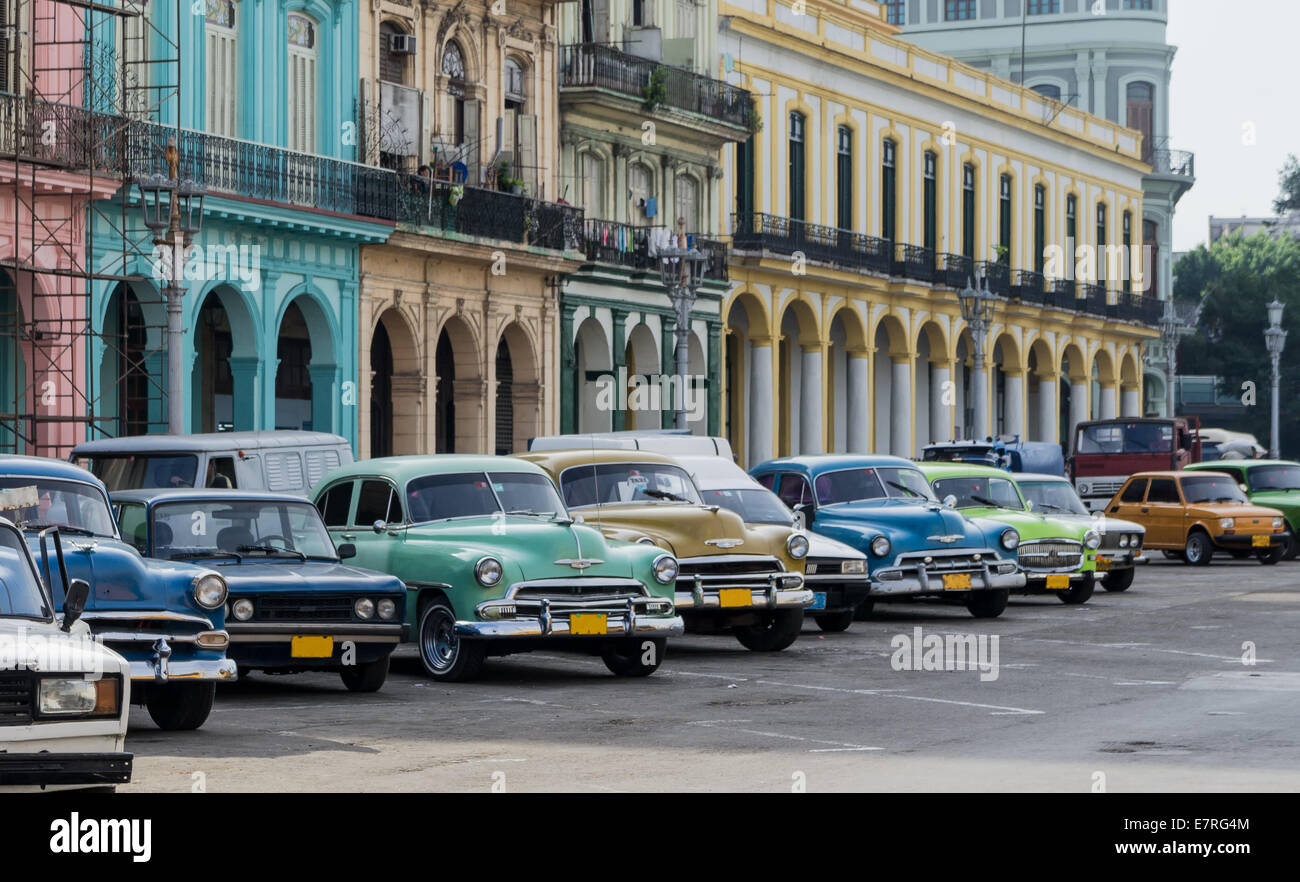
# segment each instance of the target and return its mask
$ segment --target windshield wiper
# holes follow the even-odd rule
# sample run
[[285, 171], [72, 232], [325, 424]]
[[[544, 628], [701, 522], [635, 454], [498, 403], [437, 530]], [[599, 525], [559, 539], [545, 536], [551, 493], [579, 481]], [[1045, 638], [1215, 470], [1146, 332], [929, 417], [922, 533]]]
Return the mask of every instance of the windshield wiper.
[[236, 547], [238, 552], [260, 552], [270, 555], [292, 555], [303, 561], [307, 560], [307, 556], [302, 552], [294, 549], [284, 548], [278, 548], [268, 545], [241, 545]]
[[665, 499], [682, 502], [687, 502], [691, 501], [672, 492], [655, 489], [641, 490], [644, 495], [660, 499]]
[[1065, 512], [1074, 514], [1078, 513], [1067, 508], [1050, 503], [1041, 501], [1036, 504], [1040, 507], [1060, 512]]
[[554, 518], [556, 513], [554, 511], [540, 512], [529, 509], [518, 509], [506, 511], [505, 514], [510, 515], [529, 516], [550, 518]]
[[175, 560], [184, 560], [204, 558], [221, 557], [233, 558], [238, 561], [242, 561], [243, 556], [235, 552], [215, 549], [200, 551], [180, 552], [169, 555], [168, 559]]
[[912, 496], [920, 497], [924, 498], [924, 494], [919, 492], [914, 489], [893, 481], [885, 481], [889, 486], [902, 491]]
[[102, 535], [85, 528], [66, 524], [31, 520], [32, 521], [22, 521], [18, 523], [19, 529], [37, 531], [51, 528], [55, 528], [62, 532], [75, 535], [92, 536], [98, 536]]
[[1019, 511], [1021, 510], [1002, 504], [1001, 504], [977, 495], [971, 495], [971, 500], [986, 506], [1012, 511]]

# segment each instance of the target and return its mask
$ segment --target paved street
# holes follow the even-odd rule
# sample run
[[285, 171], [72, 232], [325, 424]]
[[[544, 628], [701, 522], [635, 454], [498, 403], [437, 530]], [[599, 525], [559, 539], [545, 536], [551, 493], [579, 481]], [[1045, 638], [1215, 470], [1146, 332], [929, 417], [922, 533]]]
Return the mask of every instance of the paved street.
[[[133, 709], [127, 747], [137, 755], [131, 791], [189, 791], [198, 780], [209, 791], [479, 791], [792, 790], [1091, 790], [1102, 773], [1106, 790], [1300, 790], [1296, 757], [1300, 663], [1300, 563], [1268, 567], [1225, 559], [1202, 569], [1158, 559], [1141, 571], [1129, 593], [1098, 593], [1083, 607], [1066, 607], [1053, 598], [1019, 599], [996, 621], [975, 621], [959, 607], [893, 607], [842, 634], [824, 635], [810, 621], [796, 646], [777, 655], [750, 654], [729, 638], [690, 636], [672, 643], [664, 667], [649, 680], [618, 680], [596, 659], [542, 652], [492, 661], [483, 680], [466, 686], [436, 686], [422, 677], [412, 651], [404, 648], [382, 693], [349, 695], [335, 675], [256, 676], [219, 691], [215, 713], [198, 733], [161, 733], [142, 709]], [[919, 626], [927, 633], [999, 635], [998, 678], [983, 682], [978, 671], [894, 671], [890, 640]], [[1256, 665], [1241, 663], [1246, 642], [1255, 644]]]

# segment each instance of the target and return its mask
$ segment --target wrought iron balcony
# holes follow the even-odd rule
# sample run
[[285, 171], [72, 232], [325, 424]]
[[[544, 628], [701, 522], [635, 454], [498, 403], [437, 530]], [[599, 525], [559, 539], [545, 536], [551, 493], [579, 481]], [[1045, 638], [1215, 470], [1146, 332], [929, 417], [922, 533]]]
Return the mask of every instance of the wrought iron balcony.
[[949, 288], [960, 290], [973, 283], [975, 273], [973, 260], [963, 255], [947, 253], [941, 253], [937, 256], [936, 267], [936, 283]]
[[988, 290], [997, 295], [1004, 297], [1010, 296], [1010, 270], [1008, 265], [1000, 261], [981, 261], [976, 266], [976, 276], [986, 284]]
[[901, 244], [895, 244], [895, 252], [892, 270], [892, 275], [928, 282], [934, 282], [936, 274], [935, 250], [921, 246]]
[[579, 250], [582, 239], [582, 210], [572, 206], [546, 202], [521, 195], [494, 190], [453, 184], [410, 175], [399, 175], [396, 210], [389, 219], [423, 228], [456, 233], [460, 235], [518, 243], [557, 250]]
[[1078, 297], [1076, 281], [1068, 279], [1056, 279], [1051, 283], [1050, 294], [1047, 302], [1051, 305], [1061, 309], [1078, 310]]
[[48, 102], [6, 93], [0, 93], [0, 158], [13, 159], [74, 170], [86, 170], [93, 166], [108, 167], [108, 153], [100, 146], [111, 140], [114, 127], [122, 122], [119, 118], [99, 114], [82, 107]]
[[832, 227], [811, 224], [804, 221], [763, 213], [738, 213], [733, 215], [733, 249], [750, 251], [767, 251], [788, 256], [800, 251], [807, 259], [851, 270], [866, 270], [887, 274], [892, 272], [895, 246], [891, 241]]
[[1075, 307], [1090, 314], [1103, 316], [1107, 314], [1108, 299], [1107, 290], [1104, 284], [1081, 283], [1078, 287], [1079, 300]]
[[1158, 324], [1163, 314], [1164, 308], [1164, 302], [1153, 297], [1132, 293], [1117, 292], [1116, 302], [1108, 307], [1108, 315], [1119, 320], [1132, 321], [1153, 326]]
[[1167, 138], [1155, 140], [1144, 151], [1143, 160], [1151, 164], [1153, 174], [1181, 177], [1191, 179], [1195, 177], [1194, 154], [1187, 151], [1169, 149]]
[[1015, 270], [1012, 275], [1010, 290], [1010, 296], [1027, 303], [1044, 304], [1048, 301], [1047, 290], [1043, 274], [1034, 271], [1022, 270]]
[[[609, 264], [639, 271], [657, 271], [655, 258], [650, 254], [654, 238], [664, 234], [655, 232], [666, 229], [661, 225], [649, 225], [641, 226], [588, 218], [583, 223], [582, 249], [590, 262]], [[729, 249], [725, 242], [689, 234], [687, 238], [688, 247], [696, 248], [709, 258], [703, 276], [706, 281], [727, 282], [729, 277], [727, 264]]]
[[560, 72], [560, 89], [597, 88], [607, 90], [647, 104], [652, 102], [674, 109], [694, 113], [733, 126], [748, 129], [752, 113], [751, 95], [748, 91], [723, 81], [626, 53], [610, 45], [597, 43], [580, 43], [561, 47]]

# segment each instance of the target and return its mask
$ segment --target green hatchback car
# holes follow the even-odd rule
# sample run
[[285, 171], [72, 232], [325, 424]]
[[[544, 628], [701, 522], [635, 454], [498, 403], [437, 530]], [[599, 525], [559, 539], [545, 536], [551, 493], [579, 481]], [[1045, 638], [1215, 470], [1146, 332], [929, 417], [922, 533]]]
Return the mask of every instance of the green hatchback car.
[[1097, 550], [1101, 542], [1101, 534], [1086, 523], [1078, 523], [1034, 512], [1009, 473], [992, 467], [951, 463], [923, 464], [919, 466], [939, 498], [975, 520], [986, 519], [1010, 525], [1019, 530], [1018, 562], [1026, 577], [1025, 587], [1011, 591], [1022, 594], [1054, 594], [1066, 604], [1082, 604], [1091, 597], [1095, 587]]
[[1294, 559], [1300, 551], [1300, 544], [1295, 540], [1300, 534], [1300, 462], [1274, 460], [1244, 460], [1220, 460], [1187, 465], [1184, 470], [1221, 472], [1229, 475], [1239, 484], [1251, 503], [1278, 510], [1284, 515], [1289, 529], [1283, 559]]
[[355, 565], [396, 575], [407, 585], [407, 621], [425, 673], [439, 681], [468, 681], [481, 671], [485, 658], [546, 647], [598, 654], [616, 676], [649, 676], [664, 659], [666, 638], [684, 633], [683, 621], [674, 608], [674, 587], [679, 567], [674, 555], [656, 546], [606, 539], [599, 530], [571, 517], [549, 476], [540, 467], [514, 458], [449, 454], [432, 456], [403, 456], [362, 461], [329, 472], [312, 495], [336, 544], [355, 545]]

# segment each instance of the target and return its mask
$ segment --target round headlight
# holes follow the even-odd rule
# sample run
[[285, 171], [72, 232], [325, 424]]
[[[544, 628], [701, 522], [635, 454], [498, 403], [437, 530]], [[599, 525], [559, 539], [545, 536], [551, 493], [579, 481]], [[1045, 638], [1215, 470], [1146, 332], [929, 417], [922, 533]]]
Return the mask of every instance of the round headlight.
[[1118, 543], [1118, 547], [1123, 548], [1129, 547], [1130, 537], [1126, 534], [1122, 534], [1119, 538]]
[[1084, 545], [1090, 550], [1095, 550], [1100, 546], [1101, 538], [1099, 532], [1089, 529], [1085, 535], [1084, 540]]
[[791, 557], [797, 560], [802, 559], [807, 555], [809, 548], [809, 543], [807, 537], [801, 533], [793, 533], [787, 538], [786, 548]]
[[375, 604], [371, 599], [362, 597], [356, 600], [354, 604], [354, 613], [358, 618], [365, 619], [369, 619], [373, 617], [375, 613]]
[[888, 554], [891, 548], [891, 543], [888, 537], [882, 535], [874, 538], [871, 542], [870, 546], [872, 553], [879, 557], [883, 557]]
[[1080, 483], [1077, 489], [1078, 493], [1082, 496], [1088, 494], [1090, 490], [1089, 484], [1085, 483]]
[[1141, 546], [1143, 539], [1143, 534], [1132, 534], [1130, 537], [1130, 547], [1135, 548], [1135, 549]]
[[222, 606], [225, 602], [228, 590], [227, 582], [221, 576], [214, 573], [206, 573], [195, 578], [193, 594], [197, 604], [206, 609], [216, 609]]
[[391, 599], [381, 599], [377, 605], [378, 616], [382, 619], [386, 619], [390, 620], [394, 618], [396, 614], [396, 603]]
[[484, 557], [477, 562], [474, 572], [476, 578], [484, 587], [492, 587], [498, 584], [503, 576], [503, 567], [501, 562], [493, 557]]
[[1230, 529], [1234, 527], [1235, 523], [1235, 518], [1223, 518], [1218, 521], [1221, 529]]
[[677, 560], [671, 555], [663, 554], [655, 559], [652, 566], [654, 577], [659, 583], [667, 585], [673, 583], [678, 576], [679, 568]]
[[1281, 528], [1284, 524], [1284, 519], [1279, 517], [1273, 519], [1272, 524], [1273, 528]]
[[1018, 547], [1020, 541], [1020, 537], [1017, 530], [1010, 528], [1003, 531], [1000, 537], [1000, 543], [1005, 550], [1012, 550]]
[[241, 599], [234, 602], [231, 609], [234, 618], [240, 621], [246, 621], [252, 618], [254, 611], [254, 605], [252, 601], [248, 599]]

